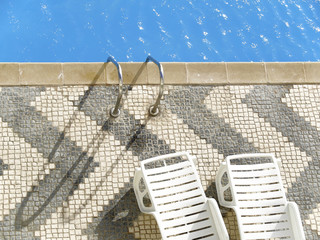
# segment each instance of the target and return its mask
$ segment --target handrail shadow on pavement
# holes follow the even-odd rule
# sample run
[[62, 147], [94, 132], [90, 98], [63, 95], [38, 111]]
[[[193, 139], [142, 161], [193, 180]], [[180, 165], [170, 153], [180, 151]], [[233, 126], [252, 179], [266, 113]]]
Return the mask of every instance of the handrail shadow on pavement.
[[[23, 200], [17, 212], [15, 220], [15, 228], [20, 229], [23, 227], [27, 226], [36, 219], [51, 201], [63, 185], [67, 180], [70, 175], [81, 160], [86, 156], [86, 152], [82, 152], [78, 159], [67, 172], [61, 180], [54, 190], [38, 209], [38, 210], [25, 220], [22, 219], [23, 212], [33, 193], [34, 193], [35, 187], [33, 186], [31, 191], [28, 192], [26, 197]], [[78, 114], [81, 110], [86, 101], [90, 95], [93, 89], [93, 87], [103, 72], [106, 66], [106, 61], [100, 68], [93, 80], [88, 90], [86, 90], [80, 101], [78, 105], [77, 104], [78, 111], [75, 111], [62, 132], [56, 142], [54, 146], [48, 156], [48, 162], [51, 162], [62, 143], [68, 133]], [[90, 157], [89, 160], [90, 162]]]
[[[88, 159], [77, 178], [74, 182], [72, 188], [69, 192], [71, 195], [78, 186], [88, 170], [88, 166], [92, 163], [95, 155], [98, 151], [100, 146], [108, 131], [108, 127], [116, 119], [109, 117], [105, 122], [101, 128], [98, 133], [88, 146], [86, 150], [81, 153], [79, 157], [72, 165], [67, 172], [60, 181], [59, 183], [37, 210], [30, 216], [24, 220], [22, 219], [24, 210], [26, 207], [32, 196], [35, 192], [35, 186], [33, 186], [31, 191], [27, 192], [27, 194], [24, 198], [16, 214], [15, 223], [15, 227], [17, 230], [27, 226], [35, 220], [44, 210], [52, 200], [64, 184], [69, 178], [72, 173], [81, 161], [87, 156], [87, 152], [93, 147], [94, 147], [90, 157]], [[48, 156], [48, 162], [51, 162], [62, 143], [69, 132], [72, 124], [74, 123], [77, 116], [80, 111], [93, 90], [95, 84], [103, 72], [106, 67], [107, 61], [101, 67], [95, 76], [88, 90], [86, 90], [84, 94], [81, 98], [77, 106], [78, 110], [74, 112], [64, 129], [60, 134], [58, 139]], [[132, 84], [128, 87], [127, 91], [131, 89], [136, 82], [146, 65], [144, 62], [132, 80]], [[121, 158], [122, 154], [117, 157], [117, 159], [111, 166], [107, 172], [107, 176], [112, 173], [114, 167], [118, 165], [118, 163]], [[88, 200], [92, 198], [92, 196], [103, 182], [100, 182], [94, 191], [91, 191], [90, 196]], [[126, 146], [126, 150], [130, 149], [130, 144]], [[78, 211], [81, 212], [81, 207]], [[76, 216], [70, 217], [73, 218]], [[133, 135], [133, 139], [135, 138]], [[124, 93], [127, 94], [128, 92]]]

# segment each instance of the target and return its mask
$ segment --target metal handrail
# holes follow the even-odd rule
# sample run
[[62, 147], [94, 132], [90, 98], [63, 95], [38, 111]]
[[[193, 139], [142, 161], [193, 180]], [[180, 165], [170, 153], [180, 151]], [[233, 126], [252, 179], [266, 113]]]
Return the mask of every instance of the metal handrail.
[[111, 62], [116, 66], [118, 71], [119, 85], [118, 94], [116, 103], [115, 107], [111, 108], [110, 111], [110, 115], [115, 118], [119, 116], [120, 114], [120, 108], [119, 110], [121, 99], [122, 99], [123, 89], [123, 82], [122, 71], [121, 67], [115, 59], [111, 56], [109, 56], [107, 60], [107, 63]]
[[163, 95], [164, 81], [164, 77], [163, 68], [161, 64], [159, 62], [149, 55], [146, 60], [146, 62], [152, 61], [154, 63], [158, 66], [160, 75], [160, 87], [158, 97], [154, 105], [151, 105], [149, 109], [149, 113], [151, 116], [155, 116], [159, 114], [159, 107], [160, 101]]

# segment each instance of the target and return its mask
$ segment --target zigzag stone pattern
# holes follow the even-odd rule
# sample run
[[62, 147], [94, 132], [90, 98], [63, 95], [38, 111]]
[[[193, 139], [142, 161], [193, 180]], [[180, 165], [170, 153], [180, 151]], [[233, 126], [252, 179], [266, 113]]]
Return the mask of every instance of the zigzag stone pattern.
[[[154, 102], [157, 92], [156, 86], [140, 86], [125, 87], [120, 116], [114, 119], [109, 116], [109, 109], [116, 103], [117, 87], [109, 86], [21, 87], [2, 87], [0, 93], [0, 123], [2, 131], [0, 135], [0, 190], [4, 193], [0, 197], [1, 208], [0, 229], [0, 239], [161, 239], [156, 223], [153, 218], [140, 212], [132, 189], [134, 170], [141, 160], [163, 154], [179, 151], [187, 151], [196, 156], [198, 160], [198, 168], [207, 196], [216, 198], [215, 179], [216, 171], [223, 158], [232, 154], [255, 152], [271, 152], [283, 160], [282, 173], [288, 199], [298, 203], [307, 239], [320, 239], [320, 225], [320, 163], [320, 133], [318, 120], [320, 105], [320, 99], [317, 93], [320, 89], [319, 85], [235, 86], [166, 86], [164, 97], [161, 101], [159, 116], [151, 118], [146, 114], [149, 105]], [[239, 239], [234, 212], [221, 208], [231, 239]], [[22, 182], [28, 183], [28, 187], [22, 186]]]

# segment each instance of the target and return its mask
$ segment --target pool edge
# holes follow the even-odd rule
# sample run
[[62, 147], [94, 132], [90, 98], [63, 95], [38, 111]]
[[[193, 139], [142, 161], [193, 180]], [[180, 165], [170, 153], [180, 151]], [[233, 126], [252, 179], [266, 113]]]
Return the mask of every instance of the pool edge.
[[[320, 84], [320, 62], [212, 62], [208, 63], [198, 62], [164, 62], [163, 65], [165, 81], [165, 85], [245, 85], [268, 84]], [[118, 76], [116, 68], [111, 64], [101, 62], [93, 63], [89, 62], [65, 63], [49, 63], [0, 63], [0, 86], [42, 86], [95, 85], [113, 85], [118, 83]], [[120, 63], [122, 68], [124, 85], [154, 85], [159, 84], [159, 74], [157, 66], [152, 63], [135, 62], [131, 63]]]

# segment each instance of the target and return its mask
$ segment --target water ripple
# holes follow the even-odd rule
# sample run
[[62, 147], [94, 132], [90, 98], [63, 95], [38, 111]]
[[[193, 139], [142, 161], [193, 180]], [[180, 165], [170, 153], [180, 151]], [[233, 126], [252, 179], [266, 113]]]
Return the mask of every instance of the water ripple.
[[146, 54], [151, 54], [161, 61], [318, 61], [320, 57], [320, 1], [260, 0], [213, 1], [205, 0], [165, 1], [140, 1], [136, 0], [128, 1], [125, 6], [119, 1], [99, 2], [86, 0], [77, 5], [70, 0], [52, 2], [44, 0], [37, 2], [24, 3], [9, 0], [4, 2], [2, 7], [7, 14], [1, 16], [0, 34], [2, 61], [104, 61], [109, 53], [116, 56], [118, 61], [144, 61]]

